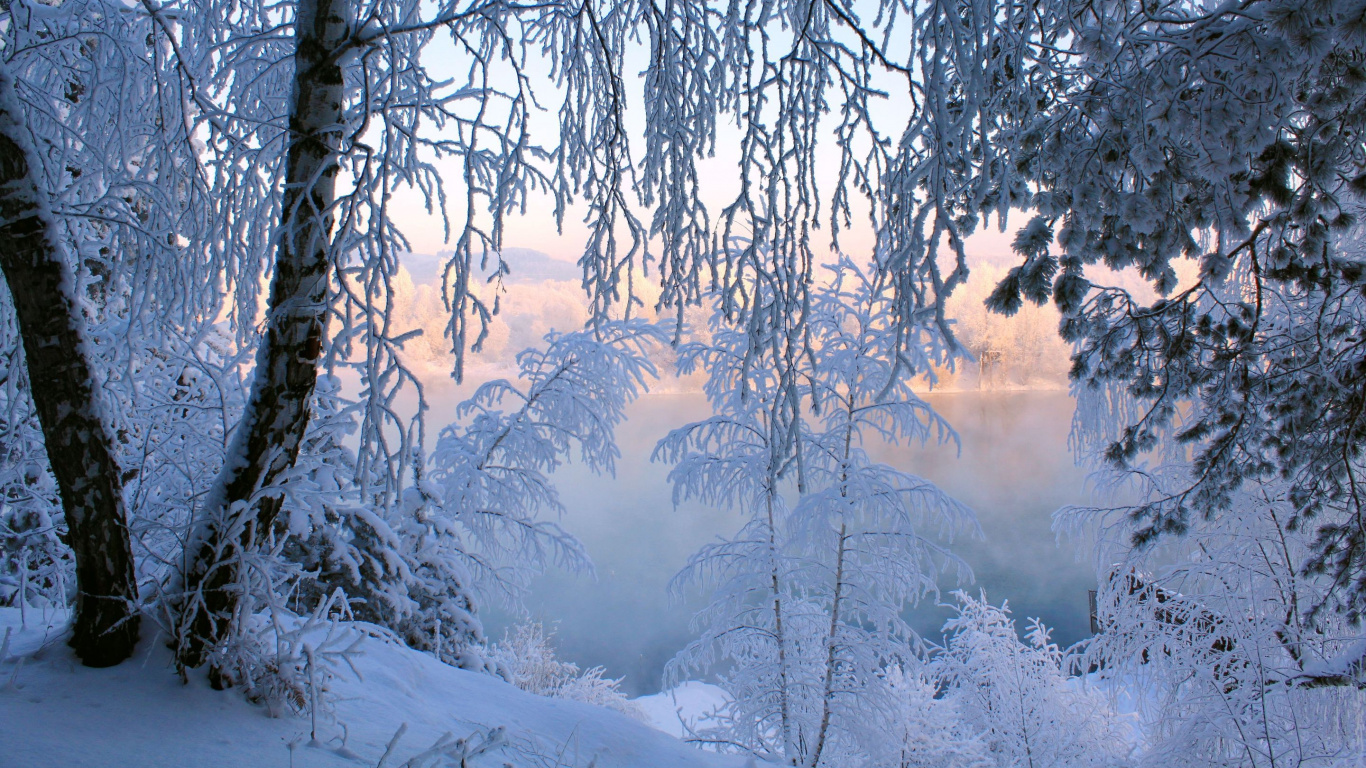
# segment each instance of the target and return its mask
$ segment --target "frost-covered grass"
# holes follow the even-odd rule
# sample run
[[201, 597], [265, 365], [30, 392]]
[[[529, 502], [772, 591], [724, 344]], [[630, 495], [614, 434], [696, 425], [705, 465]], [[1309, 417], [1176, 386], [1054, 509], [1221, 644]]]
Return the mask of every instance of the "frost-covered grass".
[[500, 675], [520, 689], [538, 695], [581, 702], [613, 710], [638, 720], [649, 722], [646, 716], [620, 689], [621, 680], [604, 676], [605, 669], [600, 666], [582, 670], [577, 664], [559, 659], [551, 640], [540, 623], [532, 622], [519, 625], [489, 650], [489, 655]]
[[[0, 764], [7, 766], [82, 768], [210, 768], [235, 766], [313, 768], [376, 766], [400, 727], [408, 726], [384, 765], [397, 768], [446, 737], [483, 739], [493, 729], [502, 728], [505, 745], [474, 761], [472, 765], [593, 766], [597, 768], [699, 768], [743, 765], [739, 759], [704, 753], [635, 720], [600, 707], [532, 695], [492, 676], [456, 669], [425, 654], [374, 638], [365, 638], [354, 661], [358, 676], [343, 666], [328, 683], [331, 715], [319, 719], [317, 741], [312, 740], [309, 714], [288, 712], [272, 719], [265, 707], [250, 704], [236, 691], [213, 691], [200, 673], [181, 683], [162, 638], [145, 635], [133, 660], [110, 669], [83, 668], [62, 641], [64, 617], [48, 618], [31, 611], [24, 630], [17, 609], [0, 608], [0, 638], [9, 637], [8, 653], [0, 663]], [[441, 766], [459, 763], [437, 760], [420, 765]]]

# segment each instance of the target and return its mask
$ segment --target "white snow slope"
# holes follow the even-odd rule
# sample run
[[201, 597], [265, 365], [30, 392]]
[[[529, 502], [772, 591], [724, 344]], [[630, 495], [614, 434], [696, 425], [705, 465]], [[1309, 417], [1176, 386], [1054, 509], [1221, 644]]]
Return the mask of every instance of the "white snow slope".
[[656, 694], [641, 697], [633, 700], [656, 729], [683, 739], [690, 731], [716, 723], [718, 714], [730, 703], [730, 696], [720, 687], [696, 681], [686, 681], [669, 690]]
[[[134, 659], [108, 670], [82, 668], [63, 642], [60, 621], [44, 622], [30, 609], [27, 629], [21, 630], [18, 609], [0, 608], [0, 646], [9, 631], [9, 649], [0, 662], [0, 768], [168, 768], [271, 767], [290, 768], [376, 766], [400, 726], [409, 726], [384, 765], [398, 768], [448, 734], [461, 738], [481, 728], [504, 726], [509, 746], [471, 760], [471, 766], [593, 766], [597, 768], [739, 768], [745, 761], [701, 752], [668, 735], [604, 708], [531, 695], [493, 677], [455, 669], [404, 647], [367, 637], [355, 662], [360, 679], [344, 667], [329, 684], [336, 717], [320, 719], [318, 743], [311, 743], [308, 714], [271, 718], [264, 707], [248, 703], [238, 691], [212, 691], [200, 675], [183, 684], [171, 668], [171, 655], [160, 640], [145, 636]], [[435, 760], [419, 765], [442, 766], [452, 763]]]

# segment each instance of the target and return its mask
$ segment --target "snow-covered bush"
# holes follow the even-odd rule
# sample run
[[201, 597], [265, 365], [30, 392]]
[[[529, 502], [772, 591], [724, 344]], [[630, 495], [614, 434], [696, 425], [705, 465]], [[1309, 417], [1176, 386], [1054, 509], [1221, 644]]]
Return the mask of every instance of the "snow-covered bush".
[[330, 590], [340, 590], [347, 596], [348, 612], [357, 619], [390, 629], [410, 647], [426, 651], [455, 666], [476, 670], [490, 670], [482, 649], [485, 639], [472, 577], [450, 553], [455, 543], [438, 544], [425, 511], [412, 493], [404, 495], [409, 502], [390, 515], [394, 524], [365, 506], [329, 507], [305, 540], [290, 548], [290, 557], [297, 559], [310, 575], [300, 581], [296, 591], [302, 600], [316, 600]]
[[430, 652], [454, 666], [479, 670], [488, 668], [482, 652], [485, 641], [472, 581], [458, 554], [461, 544], [455, 532], [433, 530], [430, 508], [417, 488], [408, 487], [386, 508], [381, 482], [363, 483], [354, 451], [346, 443], [355, 428], [356, 403], [343, 397], [336, 379], [321, 379], [314, 418], [296, 473], [287, 484], [285, 557], [301, 566], [304, 575], [293, 588], [293, 604], [306, 608], [337, 593], [346, 595], [345, 612], [356, 619], [388, 628], [412, 648]]
[[[380, 628], [351, 621], [345, 606], [345, 595], [338, 591], [303, 614], [296, 613], [272, 600], [264, 610], [235, 622], [233, 634], [213, 651], [208, 679], [215, 688], [235, 686], [247, 700], [264, 706], [270, 716], [303, 715], [309, 717], [311, 742], [317, 744], [323, 727], [337, 726], [333, 685], [340, 673], [360, 677], [354, 662], [366, 637], [397, 643], [397, 639]], [[342, 725], [342, 748], [345, 748], [346, 727]], [[244, 572], [261, 564], [247, 563]], [[182, 677], [191, 673], [182, 669]]]
[[[19, 362], [18, 336], [12, 317], [7, 313], [0, 316], [0, 341], [6, 348], [0, 359], [0, 605], [23, 605], [42, 602], [65, 607], [70, 597], [68, 592], [74, 585], [74, 573], [70, 550], [60, 539], [63, 517], [55, 479], [49, 471], [35, 414], [27, 390], [27, 378]], [[0, 285], [0, 296], [8, 292]]]
[[489, 658], [496, 666], [499, 674], [520, 689], [538, 695], [571, 700], [612, 709], [637, 719], [645, 719], [643, 712], [620, 689], [621, 680], [604, 677], [605, 668], [595, 667], [581, 671], [577, 664], [558, 659], [551, 639], [540, 622], [526, 622], [518, 625], [489, 649]]
[[1097, 768], [1128, 765], [1130, 746], [1125, 722], [1114, 714], [1105, 696], [1068, 676], [1068, 661], [1061, 649], [1049, 640], [1047, 628], [1033, 619], [1022, 642], [1006, 606], [997, 607], [980, 598], [957, 592], [956, 616], [945, 623], [946, 643], [928, 665], [944, 690], [943, 697], [952, 706], [966, 729], [980, 735], [995, 765], [1001, 768]]
[[[70, 598], [69, 590], [74, 586], [73, 569], [70, 550], [61, 541], [62, 529], [58, 525], [62, 519], [54, 482], [43, 460], [24, 460], [23, 450], [26, 446], [22, 440], [8, 440], [6, 435], [0, 434], [3, 445], [0, 458], [0, 605], [20, 606], [35, 605], [65, 606]], [[6, 424], [6, 431], [22, 429], [22, 425]]]
[[[1329, 575], [1303, 572], [1298, 565], [1309, 552], [1312, 533], [1292, 524], [1287, 486], [1267, 483], [1256, 493], [1240, 492], [1231, 512], [1196, 523], [1185, 537], [1156, 548], [1131, 548], [1123, 535], [1135, 524], [1119, 510], [1073, 509], [1060, 513], [1058, 524], [1073, 531], [1104, 531], [1097, 548], [1101, 585], [1096, 603], [1101, 632], [1088, 643], [1084, 660], [1107, 685], [1125, 688], [1142, 703], [1144, 730], [1141, 759], [1145, 766], [1230, 766], [1260, 768], [1286, 764], [1323, 768], [1359, 764], [1366, 750], [1366, 672], [1361, 662], [1366, 643], [1362, 628], [1331, 611], [1313, 611], [1332, 587]], [[1181, 482], [1181, 467], [1166, 467], [1146, 472], [1147, 483]]]
[[[0, 605], [50, 604], [64, 607], [70, 599], [69, 591], [75, 586], [71, 551], [61, 540], [64, 523], [56, 482], [49, 469], [36, 416], [27, 390], [29, 385], [21, 360], [17, 329], [11, 313], [0, 313], [0, 432]], [[0, 284], [0, 305], [9, 300], [7, 288]]]
[[894, 697], [895, 704], [884, 744], [886, 749], [876, 756], [875, 765], [888, 768], [993, 768], [997, 765], [985, 735], [963, 719], [956, 698], [943, 696], [941, 683], [927, 666], [918, 664], [910, 668], [891, 667], [884, 673]]

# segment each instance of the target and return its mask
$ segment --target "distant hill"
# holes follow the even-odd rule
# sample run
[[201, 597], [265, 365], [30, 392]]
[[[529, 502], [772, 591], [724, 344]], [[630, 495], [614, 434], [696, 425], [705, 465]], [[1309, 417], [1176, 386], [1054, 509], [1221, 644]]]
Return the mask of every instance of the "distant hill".
[[[548, 280], [561, 281], [579, 281], [583, 275], [577, 264], [557, 259], [539, 251], [522, 248], [507, 248], [502, 251], [503, 260], [508, 263], [511, 272], [505, 279], [506, 283], [515, 284], [540, 283]], [[439, 283], [444, 268], [450, 257], [450, 252], [444, 252], [434, 255], [413, 253], [402, 255], [401, 262], [417, 285]], [[489, 268], [481, 273], [481, 278], [488, 278], [496, 261], [490, 254]]]

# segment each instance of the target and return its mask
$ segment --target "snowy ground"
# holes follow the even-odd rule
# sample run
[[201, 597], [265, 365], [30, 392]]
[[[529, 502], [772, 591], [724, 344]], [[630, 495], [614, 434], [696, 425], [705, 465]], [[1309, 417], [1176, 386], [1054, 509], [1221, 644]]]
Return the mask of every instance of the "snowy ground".
[[713, 720], [714, 715], [729, 703], [730, 698], [723, 689], [716, 686], [690, 680], [661, 693], [641, 697], [634, 700], [644, 713], [653, 727], [682, 739], [690, 732], [707, 725]]
[[[422, 654], [380, 640], [366, 639], [355, 665], [361, 677], [340, 672], [331, 684], [336, 717], [319, 725], [319, 743], [311, 744], [308, 715], [268, 716], [266, 708], [246, 702], [238, 692], [215, 692], [198, 676], [183, 685], [171, 668], [169, 651], [146, 636], [135, 658], [113, 669], [95, 670], [80, 667], [59, 636], [60, 628], [31, 610], [24, 630], [17, 609], [0, 609], [0, 644], [8, 633], [9, 649], [0, 662], [0, 765], [17, 767], [164, 768], [376, 766], [400, 726], [409, 726], [385, 765], [397, 768], [447, 734], [459, 737], [490, 727], [505, 727], [509, 746], [471, 762], [476, 766], [594, 766], [598, 768], [739, 768], [745, 761], [700, 752], [665, 733], [605, 709], [530, 695], [489, 676], [454, 669]], [[714, 702], [717, 690], [691, 683], [679, 692], [687, 714]], [[680, 708], [661, 694], [644, 703], [666, 731], [681, 732], [681, 726], [669, 727], [666, 716]]]

